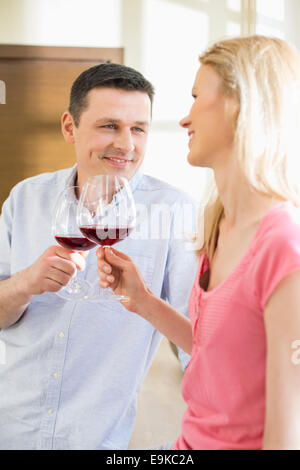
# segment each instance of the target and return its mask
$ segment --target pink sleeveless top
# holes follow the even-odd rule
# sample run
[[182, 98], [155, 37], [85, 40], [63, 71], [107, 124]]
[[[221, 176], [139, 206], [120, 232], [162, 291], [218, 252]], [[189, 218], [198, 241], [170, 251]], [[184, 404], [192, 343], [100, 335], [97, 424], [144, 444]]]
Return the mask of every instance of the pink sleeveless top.
[[175, 450], [208, 449], [262, 449], [265, 413], [266, 343], [263, 312], [269, 299], [281, 280], [291, 272], [300, 268], [300, 210], [287, 201], [272, 208], [263, 218], [247, 251], [231, 274], [217, 287], [209, 291], [204, 291], [199, 284], [199, 277], [209, 268], [207, 259], [205, 255], [200, 256], [198, 270], [189, 301], [189, 313], [193, 329], [193, 348], [191, 358], [183, 380], [182, 393], [188, 407], [183, 417], [181, 434], [174, 445]]

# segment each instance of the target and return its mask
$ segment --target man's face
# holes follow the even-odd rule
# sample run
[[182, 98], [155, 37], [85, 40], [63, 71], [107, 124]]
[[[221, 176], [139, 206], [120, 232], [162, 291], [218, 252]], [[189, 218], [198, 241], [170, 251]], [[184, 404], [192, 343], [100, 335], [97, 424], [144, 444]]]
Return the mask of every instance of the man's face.
[[125, 177], [129, 179], [134, 175], [142, 163], [145, 152], [151, 117], [151, 102], [147, 93], [136, 91], [127, 91], [111, 88], [97, 88], [90, 91], [87, 96], [88, 106], [81, 114], [78, 127], [75, 126], [72, 116], [67, 111], [62, 118], [62, 130], [66, 141], [74, 144], [78, 166], [78, 185], [82, 186], [87, 178], [91, 175], [104, 174], [113, 174]]

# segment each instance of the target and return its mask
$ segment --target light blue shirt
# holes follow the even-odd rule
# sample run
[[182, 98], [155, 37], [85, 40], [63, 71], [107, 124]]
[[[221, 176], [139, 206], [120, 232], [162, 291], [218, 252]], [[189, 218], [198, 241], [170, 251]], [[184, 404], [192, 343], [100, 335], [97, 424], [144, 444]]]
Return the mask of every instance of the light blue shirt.
[[[35, 296], [18, 322], [0, 332], [0, 449], [126, 449], [130, 438], [136, 414], [137, 394], [161, 341], [161, 334], [149, 323], [137, 315], [128, 311], [118, 302], [105, 303], [85, 301], [66, 301], [52, 292]], [[74, 184], [75, 168], [40, 175], [27, 179], [14, 187], [4, 205], [0, 219], [0, 280], [5, 279], [33, 264], [48, 247], [55, 243], [51, 230], [51, 219], [58, 194], [67, 185]], [[142, 238], [149, 229], [149, 213], [141, 215], [137, 231], [141, 235], [122, 240], [116, 247], [131, 256], [138, 266], [147, 284], [154, 294], [168, 300], [181, 313], [187, 315], [188, 300], [195, 274], [197, 260], [194, 252], [186, 249], [184, 242], [173, 237], [175, 224], [182, 223], [182, 215], [178, 208], [172, 212], [168, 237], [146, 240]], [[163, 182], [138, 172], [130, 182], [137, 205], [144, 204], [149, 209], [162, 203], [169, 206], [191, 204], [191, 199], [181, 191]], [[86, 268], [83, 274], [91, 283], [97, 281], [95, 248], [86, 259]], [[182, 363], [187, 363], [187, 355], [180, 352]]]

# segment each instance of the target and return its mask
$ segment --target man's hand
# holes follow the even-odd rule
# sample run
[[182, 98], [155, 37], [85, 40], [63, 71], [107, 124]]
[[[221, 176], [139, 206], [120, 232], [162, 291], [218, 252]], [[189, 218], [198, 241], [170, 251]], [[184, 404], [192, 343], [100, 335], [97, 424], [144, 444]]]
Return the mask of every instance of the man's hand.
[[33, 295], [42, 294], [46, 292], [58, 292], [63, 286], [67, 285], [71, 278], [76, 272], [76, 268], [82, 270], [85, 268], [85, 258], [89, 252], [74, 252], [65, 248], [55, 245], [48, 248], [37, 261], [22, 272], [22, 276], [24, 283], [24, 289], [28, 295]]

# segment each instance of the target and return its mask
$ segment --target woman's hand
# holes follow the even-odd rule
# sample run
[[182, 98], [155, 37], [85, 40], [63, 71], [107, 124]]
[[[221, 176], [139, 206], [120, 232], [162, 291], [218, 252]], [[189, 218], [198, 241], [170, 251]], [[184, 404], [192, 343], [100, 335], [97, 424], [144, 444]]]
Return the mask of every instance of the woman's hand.
[[99, 285], [103, 288], [111, 287], [116, 294], [129, 296], [130, 300], [122, 301], [122, 303], [126, 309], [141, 315], [148, 298], [151, 294], [137, 267], [131, 259], [130, 257], [114, 249], [101, 247], [97, 250], [98, 266], [98, 273], [100, 280]]

